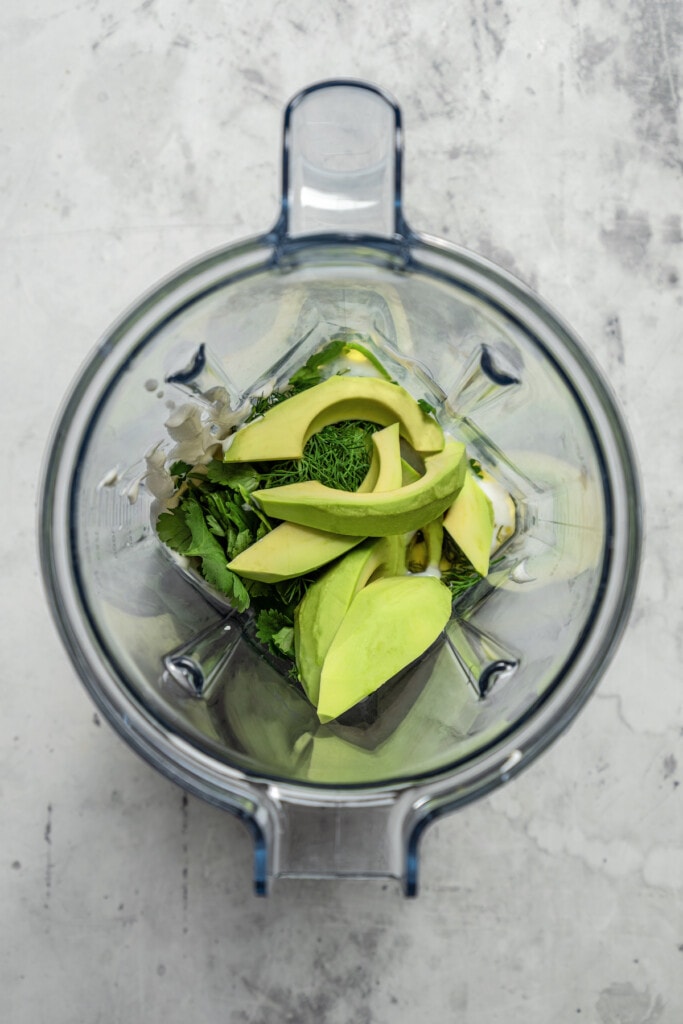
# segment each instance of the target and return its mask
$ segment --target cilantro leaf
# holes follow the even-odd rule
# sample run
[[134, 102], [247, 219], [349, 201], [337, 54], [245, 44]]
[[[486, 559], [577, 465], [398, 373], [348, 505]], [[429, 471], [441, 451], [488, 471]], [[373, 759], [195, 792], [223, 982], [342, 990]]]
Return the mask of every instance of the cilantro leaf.
[[253, 543], [254, 539], [251, 531], [247, 529], [238, 532], [229, 540], [228, 551], [229, 558], [232, 559], [236, 557]]
[[243, 612], [249, 605], [249, 595], [242, 581], [227, 568], [226, 554], [218, 540], [208, 527], [202, 508], [195, 499], [192, 498], [182, 504], [186, 523], [191, 535], [191, 541], [184, 553], [201, 559], [201, 571], [207, 582], [227, 595], [236, 609]]
[[233, 500], [229, 492], [213, 492], [202, 497], [202, 503], [205, 508], [224, 529], [225, 535], [229, 534], [230, 529], [234, 527], [239, 531], [249, 528], [245, 510]]
[[[345, 355], [350, 351], [356, 351], [365, 357], [385, 379], [391, 379], [386, 369], [369, 348], [351, 338], [364, 336], [342, 332], [341, 334], [332, 337], [328, 344], [319, 351], [310, 356], [306, 363], [289, 378], [288, 387], [295, 392], [314, 386], [322, 381], [321, 367]], [[340, 372], [349, 372], [345, 370]]]
[[206, 479], [213, 483], [222, 485], [234, 490], [239, 488], [249, 493], [259, 488], [261, 478], [259, 473], [250, 464], [232, 463], [225, 463], [213, 459], [206, 467]]
[[286, 615], [280, 611], [271, 608], [260, 611], [256, 620], [256, 632], [258, 639], [264, 642], [269, 642], [273, 634], [284, 625], [289, 624]]
[[285, 626], [272, 635], [272, 642], [286, 657], [294, 658], [294, 630], [293, 626]]
[[209, 529], [215, 536], [224, 538], [226, 535], [225, 529], [216, 517], [210, 513], [206, 513], [206, 522]]
[[321, 382], [322, 377], [318, 369], [310, 367], [306, 364], [294, 373], [290, 378], [288, 383], [290, 389], [298, 391], [307, 389], [316, 385]]
[[185, 520], [183, 509], [179, 507], [173, 510], [162, 513], [157, 519], [156, 528], [159, 538], [171, 549], [182, 554], [188, 554], [187, 550], [192, 540], [192, 534]]
[[229, 573], [232, 577], [233, 597], [233, 606], [239, 611], [244, 611], [249, 607], [250, 601], [249, 593], [239, 576], [233, 573]]
[[267, 521], [266, 523], [265, 517], [258, 511], [260, 510], [255, 510], [259, 516], [260, 516], [261, 520], [256, 531], [255, 540], [260, 540], [264, 536], [271, 531], [272, 528]]
[[304, 365], [297, 370], [289, 379], [288, 384], [291, 389], [303, 390], [316, 385], [322, 381], [321, 367], [339, 357], [344, 352], [345, 342], [341, 340], [336, 340], [325, 346], [322, 350], [311, 355]]
[[294, 651], [294, 637], [293, 622], [290, 616], [283, 612], [272, 608], [260, 610], [256, 619], [256, 636], [263, 643], [276, 655], [284, 655], [288, 657], [293, 657]]
[[209, 530], [202, 508], [194, 497], [182, 503], [186, 523], [191, 533], [191, 542], [186, 552], [190, 556], [205, 557], [210, 558], [217, 552], [223, 557], [223, 552], [219, 543]]
[[274, 391], [266, 396], [258, 396], [251, 399], [252, 403], [252, 409], [245, 421], [246, 424], [264, 415], [269, 409], [292, 396], [296, 392], [278, 391]]
[[179, 478], [179, 481], [185, 478], [192, 468], [192, 466], [186, 462], [181, 460], [173, 462], [169, 469], [170, 476]]

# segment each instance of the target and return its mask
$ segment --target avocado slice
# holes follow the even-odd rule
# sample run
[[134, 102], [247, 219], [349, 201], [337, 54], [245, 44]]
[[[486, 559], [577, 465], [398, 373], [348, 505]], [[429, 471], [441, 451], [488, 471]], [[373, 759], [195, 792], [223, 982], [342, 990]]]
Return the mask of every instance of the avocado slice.
[[401, 462], [402, 468], [402, 485], [413, 483], [420, 479], [421, 475], [412, 465], [403, 458]]
[[465, 475], [462, 488], [444, 516], [443, 526], [479, 574], [484, 576], [488, 575], [491, 548], [493, 540], [494, 520], [492, 505], [490, 500], [479, 486], [472, 472], [468, 469]]
[[302, 457], [307, 440], [326, 425], [346, 420], [366, 420], [386, 426], [398, 421], [400, 434], [420, 453], [440, 452], [444, 445], [443, 431], [435, 419], [422, 410], [412, 395], [400, 386], [378, 378], [337, 375], [270, 408], [262, 417], [246, 425], [231, 436], [224, 456], [225, 462], [258, 462]]
[[376, 445], [373, 445], [371, 460], [370, 466], [366, 475], [357, 489], [357, 493], [368, 493], [373, 491], [379, 475], [379, 457]]
[[254, 491], [251, 496], [268, 516], [342, 534], [365, 536], [387, 536], [417, 529], [441, 515], [453, 502], [463, 483], [467, 467], [465, 445], [448, 439], [442, 451], [425, 458], [425, 474], [415, 481], [388, 491], [363, 493], [342, 491], [311, 481]]
[[269, 583], [278, 582], [306, 574], [340, 557], [362, 541], [363, 537], [338, 534], [284, 521], [247, 548], [228, 563], [228, 568], [243, 578]]
[[368, 696], [425, 652], [437, 638], [450, 618], [451, 598], [449, 589], [436, 577], [408, 576], [387, 577], [373, 581], [356, 593], [329, 647], [322, 667], [318, 700], [318, 717], [323, 723], [334, 719]]
[[422, 532], [426, 543], [427, 567], [431, 569], [438, 569], [441, 557], [443, 544], [443, 524], [440, 516], [422, 528]]
[[[403, 461], [400, 454], [400, 436], [398, 423], [395, 423], [372, 435], [372, 453], [370, 466], [364, 479], [357, 489], [357, 493], [367, 493], [378, 490], [388, 490], [400, 486], [404, 481]], [[398, 473], [395, 467], [397, 460], [399, 467]]]
[[399, 424], [395, 423], [372, 435], [373, 453], [377, 452], [377, 462], [378, 468], [377, 477], [372, 488], [373, 493], [394, 490], [401, 487], [403, 474], [400, 446]]
[[294, 627], [295, 656], [300, 680], [310, 701], [317, 705], [321, 670], [327, 652], [355, 594], [378, 572], [391, 575], [403, 571], [404, 545], [402, 537], [392, 536], [368, 541], [343, 557], [310, 586], [295, 612]]

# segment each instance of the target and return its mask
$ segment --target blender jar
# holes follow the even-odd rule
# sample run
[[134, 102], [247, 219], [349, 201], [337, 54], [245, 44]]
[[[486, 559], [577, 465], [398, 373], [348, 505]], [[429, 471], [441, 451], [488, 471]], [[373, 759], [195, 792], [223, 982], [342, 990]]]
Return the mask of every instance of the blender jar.
[[[281, 216], [269, 233], [210, 253], [160, 283], [109, 329], [67, 396], [48, 454], [43, 491], [40, 550], [50, 602], [67, 649], [94, 702], [128, 743], [174, 782], [243, 818], [255, 838], [255, 889], [262, 894], [276, 877], [388, 876], [400, 879], [407, 894], [416, 892], [418, 840], [427, 822], [498, 786], [526, 765], [566, 727], [593, 690], [623, 630], [634, 594], [640, 543], [640, 503], [632, 450], [621, 417], [603, 380], [570, 329], [519, 281], [480, 256], [409, 228], [401, 212], [401, 111], [384, 92], [363, 82], [336, 81], [316, 84], [296, 96], [285, 110]], [[356, 338], [412, 394], [434, 405], [439, 421], [502, 484], [514, 502], [515, 527], [487, 578], [455, 600], [450, 622], [430, 651], [356, 710], [325, 725], [279, 662], [256, 643], [252, 618], [237, 613], [173, 559], [157, 537], [144, 455], [170, 448], [165, 422], [179, 406], [191, 404], [201, 430], [215, 429], [217, 407], [227, 416], [291, 373], [332, 337]]]

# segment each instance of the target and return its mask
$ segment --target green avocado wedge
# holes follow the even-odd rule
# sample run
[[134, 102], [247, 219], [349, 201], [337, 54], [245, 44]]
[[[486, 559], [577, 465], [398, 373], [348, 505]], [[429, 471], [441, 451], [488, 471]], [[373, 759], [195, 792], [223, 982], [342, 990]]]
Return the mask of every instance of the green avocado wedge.
[[386, 427], [398, 421], [400, 434], [417, 451], [424, 454], [441, 451], [444, 445], [443, 431], [435, 419], [422, 410], [412, 395], [400, 386], [379, 378], [336, 375], [268, 409], [262, 418], [252, 421], [231, 435], [224, 456], [225, 462], [258, 462], [302, 457], [307, 439], [327, 425], [346, 420], [367, 420]]
[[402, 485], [406, 485], [410, 483], [413, 483], [420, 479], [421, 475], [411, 464], [402, 458], [401, 464], [402, 468]]
[[491, 501], [477, 483], [473, 474], [468, 468], [460, 491], [443, 518], [443, 526], [479, 574], [484, 577], [488, 574], [494, 527], [494, 519]]
[[438, 569], [442, 554], [443, 540], [443, 527], [441, 517], [427, 524], [422, 528], [422, 532], [426, 546], [426, 557], [428, 567]]
[[294, 625], [294, 648], [299, 679], [311, 703], [317, 704], [321, 671], [326, 654], [356, 593], [375, 575], [393, 575], [403, 572], [405, 546], [402, 537], [392, 536], [368, 541], [340, 559], [310, 586], [295, 612]]
[[[379, 459], [375, 448], [373, 448], [373, 455], [371, 464], [368, 473], [357, 490], [360, 493], [366, 493], [373, 490], [379, 474]], [[421, 474], [412, 466], [405, 459], [401, 458], [401, 484], [404, 485], [414, 482], [420, 478]]]
[[370, 466], [364, 479], [357, 489], [357, 493], [368, 493], [374, 491], [393, 489], [400, 486], [404, 481], [404, 463], [401, 457], [399, 426], [397, 422], [372, 435], [372, 453]]
[[370, 466], [366, 475], [357, 489], [357, 493], [368, 493], [373, 491], [379, 475], [379, 457], [376, 446], [373, 444], [371, 460]]
[[320, 530], [294, 523], [283, 522], [247, 548], [227, 564], [229, 570], [244, 578], [269, 583], [275, 583], [304, 575], [338, 558], [359, 544], [364, 539], [360, 536], [349, 536]]
[[451, 611], [451, 595], [447, 587], [437, 578], [403, 575], [374, 580], [357, 592], [330, 645], [322, 666], [318, 699], [318, 717], [322, 724], [335, 719], [372, 693], [423, 654], [436, 640], [449, 620]]
[[402, 484], [402, 463], [400, 451], [399, 423], [395, 423], [372, 435], [373, 453], [377, 451], [377, 458], [378, 472], [372, 488], [373, 493], [398, 489]]
[[441, 515], [454, 501], [463, 483], [467, 466], [465, 445], [448, 439], [442, 451], [425, 458], [425, 473], [418, 480], [392, 490], [366, 493], [348, 492], [326, 487], [315, 480], [255, 491], [250, 496], [266, 514], [275, 518], [337, 533], [364, 536], [387, 536], [417, 529]]

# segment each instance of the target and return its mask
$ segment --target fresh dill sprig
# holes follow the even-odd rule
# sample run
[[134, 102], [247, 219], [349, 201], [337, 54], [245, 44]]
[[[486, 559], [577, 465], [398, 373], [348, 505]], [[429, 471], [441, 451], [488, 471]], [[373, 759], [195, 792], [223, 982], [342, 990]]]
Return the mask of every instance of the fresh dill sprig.
[[443, 571], [441, 579], [443, 583], [449, 587], [454, 600], [481, 581], [484, 577], [476, 571], [470, 562], [461, 550], [453, 541], [448, 533], [444, 530], [443, 545], [443, 554], [450, 564], [449, 568]]
[[360, 420], [349, 420], [326, 426], [310, 438], [306, 445], [301, 459], [281, 461], [271, 464], [269, 469], [262, 468], [263, 481], [261, 486], [269, 488], [294, 483], [317, 480], [326, 486], [347, 491], [356, 491], [369, 470], [372, 454], [372, 434], [380, 428], [378, 424]]
[[294, 609], [300, 603], [304, 596], [306, 591], [310, 585], [321, 574], [318, 572], [286, 580], [282, 580], [272, 586], [277, 593], [279, 599], [285, 607]]
[[442, 582], [448, 586], [454, 599], [460, 596], [481, 581], [483, 577], [475, 570], [467, 558], [460, 551], [451, 566], [442, 573]]
[[[443, 553], [450, 563], [450, 567], [442, 573], [442, 582], [448, 586], [454, 600], [458, 598], [485, 578], [477, 572], [464, 554], [451, 539], [448, 534], [444, 532], [444, 544]], [[503, 562], [503, 556], [491, 560], [490, 569]]]
[[271, 408], [283, 401], [291, 397], [296, 392], [290, 391], [273, 391], [267, 396], [259, 396], [252, 398], [252, 409], [244, 422], [248, 423], [262, 416]]

